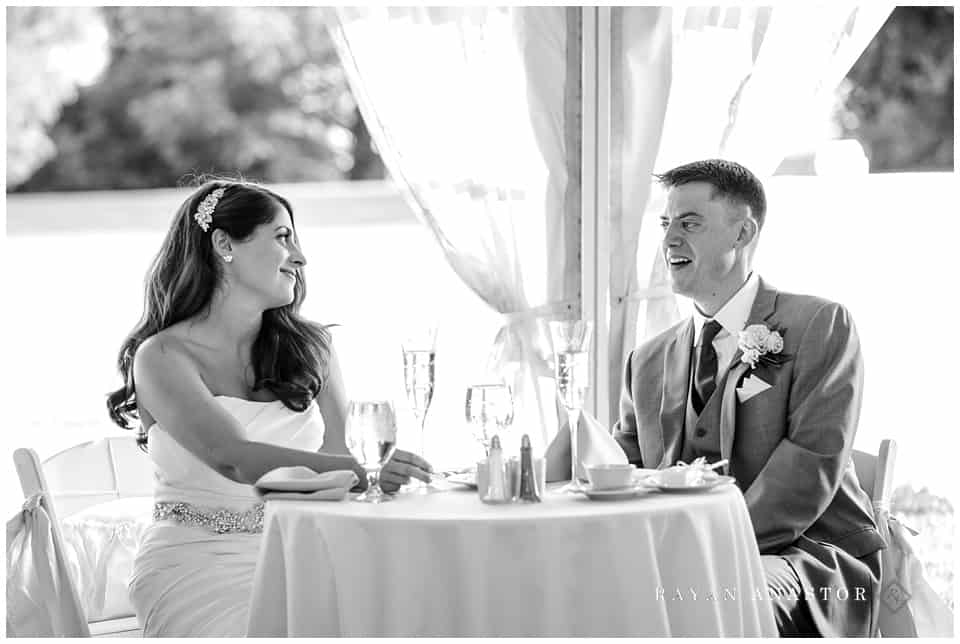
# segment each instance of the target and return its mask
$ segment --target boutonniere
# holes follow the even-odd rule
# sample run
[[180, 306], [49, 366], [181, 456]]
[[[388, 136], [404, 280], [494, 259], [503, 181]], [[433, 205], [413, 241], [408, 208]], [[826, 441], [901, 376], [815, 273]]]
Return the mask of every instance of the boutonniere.
[[742, 351], [741, 362], [754, 369], [759, 364], [767, 364], [777, 366], [782, 365], [792, 357], [782, 352], [784, 346], [783, 337], [786, 333], [785, 329], [779, 328], [771, 329], [763, 324], [752, 324], [739, 333], [738, 348]]

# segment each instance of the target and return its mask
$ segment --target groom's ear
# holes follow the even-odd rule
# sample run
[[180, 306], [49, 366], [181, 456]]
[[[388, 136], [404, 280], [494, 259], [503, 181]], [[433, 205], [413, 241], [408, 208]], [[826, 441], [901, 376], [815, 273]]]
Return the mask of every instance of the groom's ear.
[[736, 242], [738, 247], [744, 247], [750, 244], [755, 238], [759, 229], [759, 227], [756, 220], [749, 214], [742, 218]]

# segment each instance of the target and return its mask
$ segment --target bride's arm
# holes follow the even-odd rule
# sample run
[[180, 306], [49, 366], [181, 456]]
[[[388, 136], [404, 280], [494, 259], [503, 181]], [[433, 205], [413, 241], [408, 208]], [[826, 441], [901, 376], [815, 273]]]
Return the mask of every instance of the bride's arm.
[[340, 365], [335, 349], [331, 346], [330, 357], [327, 379], [324, 389], [320, 392], [316, 399], [318, 407], [324, 419], [324, 438], [322, 450], [326, 453], [335, 454], [349, 454], [345, 439], [345, 422], [348, 405]]
[[[326, 387], [317, 397], [317, 404], [324, 418], [325, 430], [322, 452], [329, 454], [350, 454], [346, 445], [345, 426], [348, 404], [344, 387], [342, 374], [336, 353], [331, 346], [331, 354]], [[398, 449], [390, 460], [384, 467], [380, 475], [381, 485], [385, 491], [394, 491], [413, 477], [429, 483], [432, 467], [419, 455]], [[361, 479], [357, 489], [364, 489], [366, 485], [365, 475], [361, 469], [356, 470]]]
[[138, 402], [177, 442], [203, 462], [233, 481], [252, 485], [265, 473], [277, 467], [292, 466], [305, 466], [317, 472], [348, 469], [363, 477], [362, 470], [354, 459], [345, 453], [341, 454], [320, 453], [288, 448], [245, 439], [241, 425], [215, 399], [203, 381], [191, 358], [175, 339], [154, 337], [145, 341], [138, 349], [134, 363], [134, 375]]

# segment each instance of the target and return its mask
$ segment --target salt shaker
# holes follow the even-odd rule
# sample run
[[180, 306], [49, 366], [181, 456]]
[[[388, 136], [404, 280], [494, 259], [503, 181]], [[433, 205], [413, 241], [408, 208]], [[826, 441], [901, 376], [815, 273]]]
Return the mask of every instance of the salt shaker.
[[487, 503], [503, 503], [510, 502], [511, 498], [506, 475], [506, 469], [499, 437], [495, 435], [492, 439], [487, 462], [487, 491], [481, 500]]
[[536, 477], [533, 465], [532, 450], [530, 439], [528, 435], [524, 434], [521, 441], [520, 458], [520, 478], [518, 498], [520, 502], [536, 503], [542, 501], [537, 491]]

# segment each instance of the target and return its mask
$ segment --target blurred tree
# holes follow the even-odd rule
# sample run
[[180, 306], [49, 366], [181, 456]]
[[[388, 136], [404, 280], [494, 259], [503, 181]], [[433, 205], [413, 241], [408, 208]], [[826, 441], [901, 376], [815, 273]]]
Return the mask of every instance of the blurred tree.
[[912, 513], [916, 514], [931, 513], [953, 513], [953, 507], [948, 499], [931, 493], [925, 486], [918, 491], [908, 484], [897, 487], [891, 496], [891, 510], [896, 513]]
[[840, 108], [836, 116], [843, 137], [856, 138], [863, 146], [869, 160], [871, 172], [896, 171], [953, 171], [954, 59], [954, 8], [950, 6], [896, 6], [884, 25], [853, 67], [841, 87]]
[[175, 186], [194, 173], [217, 173], [271, 182], [345, 179], [356, 164], [354, 156], [355, 139], [366, 135], [326, 28], [323, 10], [315, 7], [112, 7], [100, 8], [110, 32], [110, 65], [100, 82], [81, 91], [77, 101], [66, 107], [51, 133], [59, 154], [21, 186], [21, 190], [139, 188]]
[[364, 180], [381, 179], [388, 175], [381, 158], [376, 150], [373, 140], [360, 114], [359, 109], [355, 109], [353, 125], [350, 129], [355, 141], [354, 150], [354, 162], [349, 174], [349, 180]]
[[55, 155], [57, 148], [47, 134], [47, 128], [57, 119], [64, 104], [76, 99], [78, 85], [92, 82], [107, 63], [107, 34], [103, 19], [97, 10], [91, 8], [43, 7], [7, 7], [7, 186], [17, 185], [31, 176], [36, 169]]

